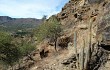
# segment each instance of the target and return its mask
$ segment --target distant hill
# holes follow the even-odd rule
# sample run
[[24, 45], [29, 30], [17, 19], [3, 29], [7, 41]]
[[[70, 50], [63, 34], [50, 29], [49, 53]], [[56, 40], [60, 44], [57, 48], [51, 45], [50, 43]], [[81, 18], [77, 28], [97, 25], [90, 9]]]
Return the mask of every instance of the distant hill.
[[10, 31], [14, 32], [13, 31], [21, 30], [25, 30], [34, 28], [38, 26], [42, 21], [41, 19], [31, 18], [12, 18], [8, 16], [0, 16], [0, 30]]

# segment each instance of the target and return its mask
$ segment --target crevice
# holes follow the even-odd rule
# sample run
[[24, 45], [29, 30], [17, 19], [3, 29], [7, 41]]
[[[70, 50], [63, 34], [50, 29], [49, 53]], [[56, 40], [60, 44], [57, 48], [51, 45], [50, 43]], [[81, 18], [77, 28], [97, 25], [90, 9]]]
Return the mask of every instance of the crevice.
[[110, 45], [106, 45], [102, 44], [101, 46], [104, 50], [109, 51], [110, 51]]
[[110, 49], [110, 45], [100, 45], [96, 46], [98, 47], [97, 52], [94, 53], [96, 54], [91, 57], [91, 60], [89, 64], [89, 70], [100, 70], [100, 67], [105, 66], [103, 65], [107, 62], [109, 55]]

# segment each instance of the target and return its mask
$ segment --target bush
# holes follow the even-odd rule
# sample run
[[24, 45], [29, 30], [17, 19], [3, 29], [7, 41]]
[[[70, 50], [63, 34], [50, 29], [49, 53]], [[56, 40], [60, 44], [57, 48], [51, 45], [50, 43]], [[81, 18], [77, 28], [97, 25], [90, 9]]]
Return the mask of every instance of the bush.
[[6, 43], [11, 43], [12, 38], [8, 33], [4, 32], [1, 32], [0, 30], [0, 46], [1, 46]]
[[31, 43], [24, 42], [24, 44], [23, 42], [21, 46], [19, 46], [19, 49], [21, 56], [25, 56], [32, 52], [34, 49], [35, 51], [35, 46], [32, 46]]
[[14, 62], [15, 63], [19, 58], [19, 51], [17, 47], [15, 45], [11, 44], [12, 38], [8, 33], [4, 32], [0, 32], [0, 61], [7, 65], [8, 65], [12, 66]]
[[33, 47], [31, 42], [23, 41], [23, 39], [21, 43], [17, 43], [17, 45], [14, 41], [13, 43], [11, 42], [15, 40], [12, 38], [14, 37], [11, 37], [8, 33], [4, 32], [0, 32], [0, 62], [2, 65], [9, 66], [14, 66], [12, 65], [19, 61], [19, 59], [23, 57], [24, 56], [28, 55], [30, 53], [34, 50], [35, 50], [35, 46], [34, 45]]

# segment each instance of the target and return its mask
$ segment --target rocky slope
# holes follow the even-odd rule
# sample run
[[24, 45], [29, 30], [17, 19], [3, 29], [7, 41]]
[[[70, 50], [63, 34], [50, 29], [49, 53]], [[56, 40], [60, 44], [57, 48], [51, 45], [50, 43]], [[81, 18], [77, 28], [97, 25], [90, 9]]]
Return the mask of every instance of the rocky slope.
[[[39, 49], [38, 53], [34, 56], [31, 57], [35, 60], [32, 66], [31, 67], [27, 66], [26, 68], [24, 65], [24, 69], [29, 70], [77, 70], [76, 67], [76, 60], [74, 44], [73, 42], [74, 38], [74, 34], [76, 31], [77, 35], [77, 51], [79, 55], [81, 51], [81, 47], [83, 47], [84, 43], [83, 43], [85, 39], [85, 43], [86, 41], [85, 47], [88, 47], [89, 46], [88, 43], [89, 36], [91, 36], [91, 45], [93, 49], [91, 50], [93, 51], [91, 56], [91, 61], [90, 61], [88, 70], [109, 70], [110, 68], [109, 66], [110, 62], [110, 42], [110, 1], [108, 0], [70, 0], [62, 9], [62, 11], [56, 15], [60, 21], [64, 29], [64, 35], [59, 38], [59, 43], [66, 44], [67, 46], [67, 48], [65, 49], [59, 49], [59, 51], [57, 52], [55, 52], [53, 46], [49, 44], [47, 43], [49, 42], [44, 42], [40, 44], [38, 49]], [[47, 56], [42, 59], [40, 57], [40, 52], [43, 52], [44, 55], [48, 54]], [[91, 32], [90, 29], [90, 25], [91, 27]], [[88, 49], [86, 48], [85, 48], [85, 50]], [[61, 42], [63, 41], [64, 43]], [[86, 53], [86, 51], [84, 52]], [[69, 39], [71, 40], [68, 40]]]
[[[108, 0], [87, 0], [89, 1], [81, 0], [71, 0], [70, 2], [65, 5], [61, 12], [57, 15], [65, 29], [65, 34], [66, 36], [70, 36], [72, 39], [72, 37], [75, 31], [76, 33], [77, 31], [77, 43], [78, 51], [80, 54], [81, 48], [83, 45], [83, 41], [85, 38], [86, 44], [88, 41], [90, 33], [89, 29], [90, 23], [92, 27], [90, 28], [92, 29], [91, 32], [91, 41], [92, 47], [95, 47], [95, 45], [98, 47], [100, 46], [101, 48], [97, 48], [98, 52], [94, 51], [93, 50], [93, 55], [92, 59], [90, 63], [90, 69], [88, 70], [108, 70], [110, 69], [109, 66], [109, 56], [110, 52], [109, 54], [110, 49], [109, 51], [110, 43], [110, 16], [109, 18], [110, 12], [110, 1]], [[84, 1], [85, 1], [85, 3], [81, 2]], [[95, 50], [97, 49], [95, 48], [94, 48]], [[96, 57], [97, 55], [98, 57], [98, 58]], [[89, 45], [85, 45], [87, 46]], [[94, 54], [95, 52], [95, 56]], [[73, 50], [74, 52], [74, 49]]]

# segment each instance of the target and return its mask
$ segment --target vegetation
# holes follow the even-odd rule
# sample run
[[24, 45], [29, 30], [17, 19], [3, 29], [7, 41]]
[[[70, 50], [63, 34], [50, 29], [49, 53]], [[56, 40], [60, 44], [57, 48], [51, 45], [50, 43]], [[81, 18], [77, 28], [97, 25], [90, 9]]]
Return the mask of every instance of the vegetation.
[[22, 38], [19, 37], [17, 40], [18, 41], [22, 40], [21, 41], [20, 43], [16, 42], [12, 42], [15, 41], [15, 37], [14, 39], [9, 33], [5, 32], [0, 32], [0, 63], [2, 63], [2, 65], [9, 66], [13, 66], [13, 64], [17, 63], [19, 60], [20, 59], [25, 56], [32, 52], [34, 49], [35, 51], [35, 46], [31, 44], [33, 43], [29, 41], [28, 43], [27, 41], [22, 39]]
[[52, 17], [48, 20], [46, 21], [37, 28], [36, 32], [36, 36], [38, 41], [42, 41], [44, 39], [49, 38], [53, 38], [57, 36], [58, 36], [61, 31], [60, 23], [58, 21], [55, 17], [54, 15], [53, 17]]
[[1, 26], [0, 27], [0, 31], [7, 31], [5, 27]]
[[55, 48], [56, 46], [57, 39], [60, 35], [61, 30], [62, 31], [61, 25], [56, 17], [57, 16], [52, 16], [51, 18], [45, 21], [44, 22], [44, 23], [39, 26], [36, 31], [36, 36], [38, 41], [41, 41], [45, 39], [49, 39], [51, 41], [55, 42]]
[[0, 22], [0, 32], [2, 30], [10, 32], [15, 32], [19, 30], [26, 30], [24, 31], [28, 30], [27, 31], [32, 29], [38, 26], [42, 21], [41, 19], [29, 18], [13, 18], [6, 16], [1, 16], [0, 19], [1, 19]]
[[19, 51], [17, 47], [15, 45], [11, 44], [12, 37], [7, 33], [3, 32], [0, 32], [0, 61], [4, 63], [6, 65], [8, 65], [12, 66], [13, 64], [14, 63], [18, 60], [19, 56]]
[[47, 17], [45, 14], [42, 18], [42, 21], [44, 21], [48, 18]]
[[34, 49], [35, 51], [35, 46], [32, 46], [31, 43], [23, 42], [19, 47], [19, 49], [21, 56], [25, 56], [32, 52]]

